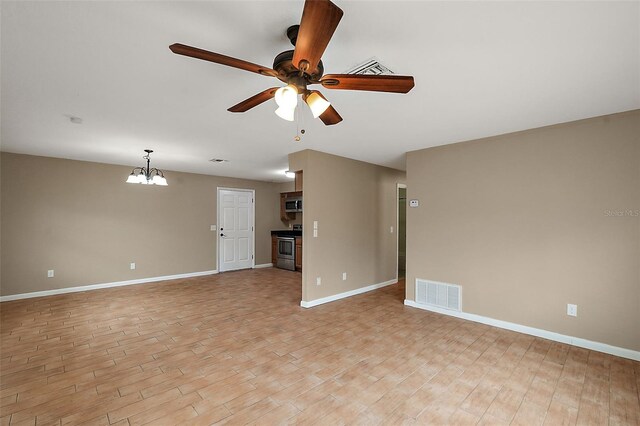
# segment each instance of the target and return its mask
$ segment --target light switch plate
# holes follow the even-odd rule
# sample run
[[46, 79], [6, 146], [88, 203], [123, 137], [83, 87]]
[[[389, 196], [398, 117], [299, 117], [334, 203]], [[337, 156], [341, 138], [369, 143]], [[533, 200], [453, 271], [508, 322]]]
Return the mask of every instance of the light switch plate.
[[313, 229], [318, 229], [318, 221], [314, 221], [313, 224]]
[[313, 232], [313, 237], [316, 238], [317, 238], [318, 234], [318, 230], [316, 229], [314, 229]]
[[47, 273], [47, 277], [49, 278], [54, 277], [54, 270], [48, 270]]
[[130, 268], [131, 270], [135, 270], [136, 268], [136, 264], [135, 262], [131, 262], [130, 264]]
[[211, 225], [210, 228], [211, 231], [215, 231], [217, 230], [217, 226], [215, 225]]
[[577, 317], [577, 305], [573, 304], [567, 304], [567, 315], [575, 317]]
[[347, 278], [347, 272], [343, 272], [342, 277], [343, 280], [346, 280]]
[[318, 286], [322, 285], [321, 284], [321, 277], [317, 277], [316, 280], [317, 287]]

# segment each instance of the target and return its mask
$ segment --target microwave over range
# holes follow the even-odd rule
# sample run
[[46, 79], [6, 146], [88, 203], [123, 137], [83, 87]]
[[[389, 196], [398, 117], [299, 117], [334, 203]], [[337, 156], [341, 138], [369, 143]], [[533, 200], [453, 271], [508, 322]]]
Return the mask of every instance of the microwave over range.
[[285, 202], [285, 212], [290, 213], [302, 212], [303, 211], [302, 202], [303, 202], [302, 197], [292, 197], [290, 198], [286, 198], [284, 202]]

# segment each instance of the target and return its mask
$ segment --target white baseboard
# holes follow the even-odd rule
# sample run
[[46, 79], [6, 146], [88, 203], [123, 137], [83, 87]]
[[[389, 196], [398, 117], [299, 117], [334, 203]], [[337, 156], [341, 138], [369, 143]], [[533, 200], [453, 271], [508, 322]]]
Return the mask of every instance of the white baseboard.
[[0, 296], [0, 302], [47, 296], [61, 294], [94, 290], [115, 287], [132, 285], [148, 283], [169, 280], [217, 274], [218, 270], [212, 270], [206, 271], [188, 273], [154, 277], [106, 283], [57, 289], [3, 296]]
[[266, 268], [273, 267], [273, 263], [265, 263], [267, 264], [262, 264], [254, 265], [254, 269]]
[[453, 311], [416, 303], [415, 301], [405, 299], [404, 304], [408, 306], [450, 316], [501, 328], [534, 336], [583, 348], [613, 355], [638, 361], [640, 361], [640, 352], [603, 343], [592, 341], [585, 339], [518, 324], [469, 313]]
[[341, 299], [349, 297], [367, 292], [383, 287], [393, 284], [397, 283], [398, 281], [396, 278], [391, 280], [376, 284], [341, 293], [334, 295], [310, 301], [301, 301], [299, 305], [305, 308], [309, 308]]

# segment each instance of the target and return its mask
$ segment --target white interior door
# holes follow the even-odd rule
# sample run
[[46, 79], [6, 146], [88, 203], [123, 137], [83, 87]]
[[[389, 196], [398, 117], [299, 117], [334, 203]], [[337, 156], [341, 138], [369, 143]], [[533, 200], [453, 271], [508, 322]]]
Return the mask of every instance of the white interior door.
[[219, 272], [250, 268], [254, 267], [254, 190], [247, 190], [218, 189], [218, 234]]

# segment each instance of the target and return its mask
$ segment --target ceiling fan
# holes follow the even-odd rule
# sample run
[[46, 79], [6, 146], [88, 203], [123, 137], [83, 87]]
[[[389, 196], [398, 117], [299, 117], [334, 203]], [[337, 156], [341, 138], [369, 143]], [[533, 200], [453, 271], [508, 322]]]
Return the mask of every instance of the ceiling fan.
[[173, 53], [217, 63], [271, 77], [275, 77], [284, 82], [286, 86], [269, 88], [229, 108], [229, 112], [244, 112], [274, 97], [279, 107], [275, 113], [282, 118], [290, 121], [294, 121], [294, 112], [298, 102], [297, 96], [301, 94], [303, 99], [309, 106], [315, 118], [320, 118], [326, 126], [340, 123], [343, 119], [319, 91], [307, 89], [308, 85], [319, 84], [328, 89], [374, 91], [384, 92], [407, 93], [415, 86], [413, 76], [338, 74], [323, 75], [324, 69], [321, 58], [344, 12], [329, 0], [306, 0], [300, 24], [288, 27], [287, 34], [295, 50], [288, 50], [277, 55], [274, 60], [273, 69], [239, 59], [177, 43], [169, 46]]

